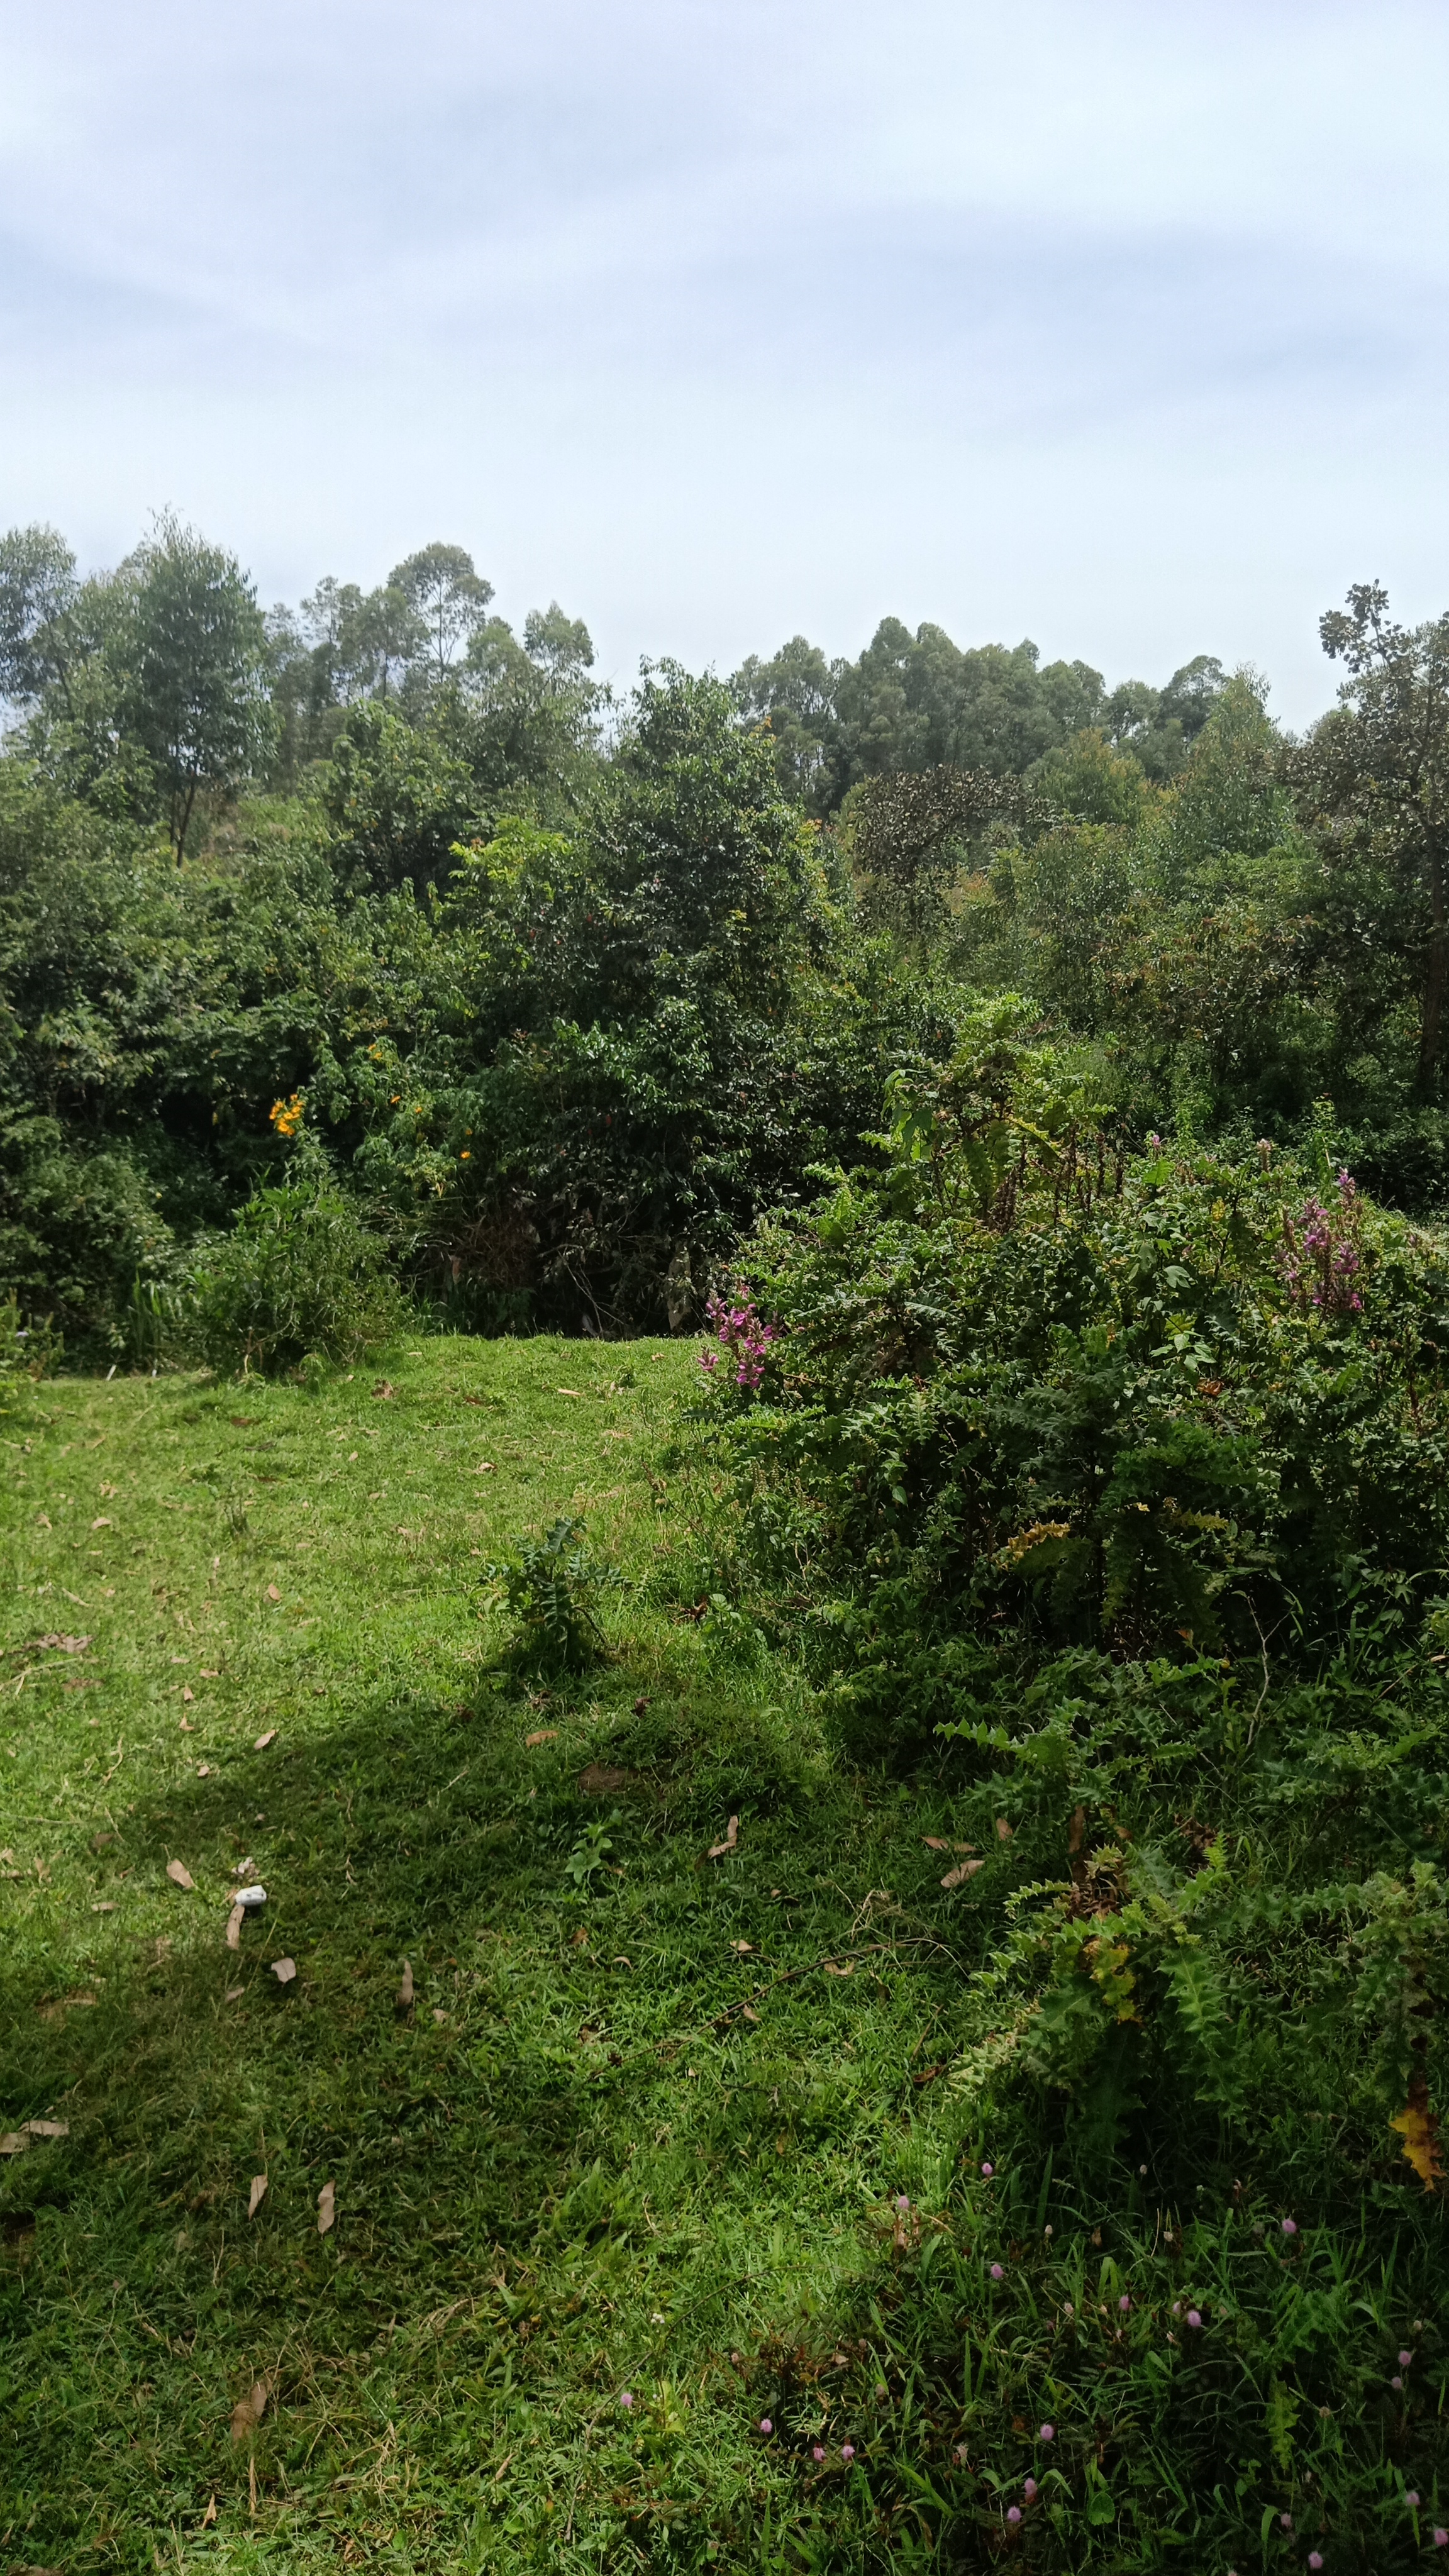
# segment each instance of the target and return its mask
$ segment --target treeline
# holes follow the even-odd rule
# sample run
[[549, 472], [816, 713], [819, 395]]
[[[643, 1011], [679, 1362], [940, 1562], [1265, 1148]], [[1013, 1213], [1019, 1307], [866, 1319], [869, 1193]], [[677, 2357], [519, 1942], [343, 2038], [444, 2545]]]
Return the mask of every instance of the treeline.
[[[329, 579], [296, 611], [264, 611], [236, 561], [168, 519], [112, 575], [84, 577], [53, 530], [19, 529], [0, 541], [0, 685], [12, 719], [0, 763], [0, 1273], [24, 1315], [62, 1332], [74, 1356], [144, 1355], [173, 1337], [244, 1208], [279, 1233], [320, 1197], [357, 1227], [401, 1285], [476, 1327], [612, 1331], [691, 1323], [761, 1212], [816, 1196], [825, 1173], [872, 1156], [887, 1076], [947, 1059], [976, 996], [1013, 988], [1090, 1064], [1096, 1095], [1123, 1132], [1281, 1138], [1331, 1129], [1385, 1196], [1426, 1207], [1445, 1189], [1442, 1020], [1449, 953], [1440, 835], [1449, 628], [1400, 632], [1378, 591], [1359, 591], [1323, 632], [1348, 673], [1344, 703], [1302, 743], [1273, 726], [1257, 682], [1200, 655], [1158, 688], [996, 645], [962, 651], [938, 628], [885, 621], [858, 660], [831, 662], [801, 638], [723, 681], [656, 665], [622, 703], [597, 682], [588, 630], [553, 604], [512, 629], [462, 548], [425, 546], [372, 592]], [[271, 1346], [296, 1358], [309, 1342], [305, 1314]]]

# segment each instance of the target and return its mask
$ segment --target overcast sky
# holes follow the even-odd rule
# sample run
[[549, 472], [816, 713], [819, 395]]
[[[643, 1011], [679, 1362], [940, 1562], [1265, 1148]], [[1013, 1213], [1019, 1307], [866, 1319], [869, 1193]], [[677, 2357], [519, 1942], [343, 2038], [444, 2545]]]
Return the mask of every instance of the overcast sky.
[[127, 0], [0, 0], [0, 521], [53, 520], [91, 564], [115, 561], [163, 505], [237, 549], [267, 600], [298, 597], [324, 572], [368, 582], [436, 535], [468, 545], [513, 618], [554, 596], [592, 626], [605, 674], [626, 681], [644, 651], [727, 668], [797, 632], [854, 653], [884, 614], [939, 621], [962, 643], [1033, 636], [1042, 651], [1157, 680], [1201, 649], [1263, 669], [1280, 716], [1301, 723], [1332, 695], [1315, 621], [1354, 579], [1381, 577], [1408, 617], [1449, 607], [1449, 478], [1445, 471], [1449, 8], [1400, 0], [1193, 0], [769, 0]]

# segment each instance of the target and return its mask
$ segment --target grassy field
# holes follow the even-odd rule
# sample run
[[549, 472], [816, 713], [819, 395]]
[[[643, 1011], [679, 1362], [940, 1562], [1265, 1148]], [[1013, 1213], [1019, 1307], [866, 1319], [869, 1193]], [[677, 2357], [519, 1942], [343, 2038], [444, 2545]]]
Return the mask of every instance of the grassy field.
[[[713, 1589], [710, 1491], [676, 1465], [666, 1435], [693, 1362], [683, 1347], [426, 1341], [321, 1392], [170, 1380], [59, 1381], [13, 1399], [5, 1418], [9, 1584], [0, 1720], [3, 1956], [0, 2549], [12, 2568], [488, 2569], [980, 2567], [1015, 2549], [1055, 2566], [1300, 2565], [1316, 2531], [1333, 2569], [1415, 2564], [1438, 2510], [1388, 2379], [1403, 2336], [1429, 2368], [1437, 2235], [1290, 2240], [1242, 2188], [1173, 2207], [1146, 2176], [1109, 2213], [977, 2134], [945, 2080], [1004, 1849], [942, 1790], [854, 1776], [828, 1753], [808, 1691]], [[485, 1564], [567, 1512], [624, 1577], [607, 1601], [608, 1655], [578, 1684], [550, 1690], [512, 1675]], [[1276, 2375], [1310, 2309], [1335, 2357], [1319, 2410]], [[947, 1894], [938, 1841], [984, 1830], [986, 1867]], [[250, 1879], [268, 1899], [227, 1946], [231, 1892]], [[1350, 2461], [1345, 2406], [1373, 2419]]]

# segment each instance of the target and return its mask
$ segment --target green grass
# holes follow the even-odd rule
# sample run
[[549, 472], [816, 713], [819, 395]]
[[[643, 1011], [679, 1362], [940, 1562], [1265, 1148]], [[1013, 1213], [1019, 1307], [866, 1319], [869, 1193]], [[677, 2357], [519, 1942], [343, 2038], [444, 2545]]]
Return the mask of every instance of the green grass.
[[[1429, 2555], [1444, 2408], [1437, 2212], [1287, 2238], [1251, 2180], [1178, 2200], [1148, 2173], [1097, 2204], [979, 2128], [947, 2079], [1004, 1854], [953, 1897], [924, 1838], [982, 1830], [958, 1795], [854, 1775], [832, 1756], [804, 1682], [738, 1610], [710, 1606], [713, 1495], [670, 1459], [664, 1435], [692, 1362], [680, 1346], [429, 1341], [320, 1392], [162, 1380], [46, 1384], [7, 1413], [9, 1591], [0, 1715], [4, 2047], [0, 2124], [67, 2123], [0, 2166], [0, 2546], [14, 2567], [291, 2569], [972, 2568], [1010, 2551], [1043, 2568], [1301, 2565], [1388, 2570]], [[483, 1564], [568, 1512], [626, 1579], [606, 1600], [607, 1659], [547, 1691], [506, 1667], [507, 1627], [479, 1587]], [[269, 1901], [227, 1949], [228, 1894], [245, 1859]], [[270, 2390], [261, 2425], [234, 2441], [233, 2408], [259, 2380]], [[1407, 2397], [1388, 2391], [1400, 2339], [1414, 2345]], [[91, 1637], [83, 1655], [32, 1643], [50, 1632]]]

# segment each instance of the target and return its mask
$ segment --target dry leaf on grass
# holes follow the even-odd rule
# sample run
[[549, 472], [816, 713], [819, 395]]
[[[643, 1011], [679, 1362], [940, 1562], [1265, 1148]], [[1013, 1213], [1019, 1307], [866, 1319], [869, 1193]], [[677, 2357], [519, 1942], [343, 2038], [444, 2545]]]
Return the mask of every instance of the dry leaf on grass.
[[284, 1957], [271, 1963], [271, 1971], [281, 1985], [285, 1986], [295, 1979], [297, 1972], [295, 1962], [289, 1957]]
[[555, 1728], [545, 1728], [532, 1731], [524, 1739], [526, 1749], [531, 1749], [557, 1740], [559, 1730]]
[[238, 1904], [233, 1904], [229, 1912], [225, 1935], [226, 1945], [231, 1951], [238, 1951], [240, 1944], [240, 1933], [247, 1909]]
[[758, 2024], [760, 2016], [749, 2004], [741, 2006], [741, 2018], [753, 2024]]
[[396, 1999], [396, 2008], [399, 2013], [407, 2013], [413, 2009], [415, 1992], [413, 1972], [410, 1961], [405, 1959], [403, 1963], [401, 1979]]
[[193, 1721], [183, 1714], [179, 1721], [180, 1731], [191, 1732], [197, 1731]]
[[592, 1795], [607, 1795], [626, 1787], [630, 1778], [627, 1772], [614, 1766], [597, 1761], [590, 1764], [578, 1775], [578, 1786], [581, 1792]]
[[265, 2413], [269, 2395], [268, 2383], [257, 2379], [246, 2394], [233, 2407], [231, 2419], [231, 2437], [234, 2443], [248, 2439], [257, 2429]]
[[89, 1650], [93, 1640], [89, 1634], [77, 1636], [59, 1632], [47, 1632], [17, 1651], [26, 1652], [36, 1649], [61, 1652], [68, 1655], [81, 1654]]
[[942, 1877], [940, 1884], [945, 1890], [951, 1890], [961, 1885], [984, 1866], [984, 1862], [979, 1859], [966, 1859]]
[[276, 1739], [276, 1729], [270, 1729], [263, 1732], [254, 1742], [254, 1750], [259, 1751], [267, 1750]]
[[707, 1857], [712, 1859], [732, 1854], [737, 1849], [740, 1818], [736, 1815], [729, 1817], [725, 1838], [720, 1842], [710, 1848]]
[[198, 1778], [207, 1778], [211, 1776], [211, 1766], [203, 1762], [198, 1765], [197, 1774]]
[[743, 1940], [736, 1940], [729, 1946], [740, 1955], [751, 1955], [754, 1947], [750, 1942]]
[[93, 1913], [102, 1914], [117, 1910], [117, 1905], [115, 1901], [102, 1901], [93, 1905], [91, 1909]]
[[333, 2226], [335, 2219], [335, 2186], [329, 2180], [322, 2188], [318, 2197], [318, 2215], [317, 2226], [319, 2235], [325, 2235]]
[[853, 1974], [855, 1969], [855, 1962], [849, 1962], [840, 1965], [833, 1961], [824, 1961], [823, 1967], [826, 1974], [839, 1978], [847, 1977]]
[[259, 2206], [267, 2191], [269, 2178], [264, 2172], [253, 2177], [250, 2184], [247, 2216], [249, 2220], [254, 2217]]
[[278, 1587], [273, 1584], [268, 1586], [266, 1598], [275, 1603], [280, 1602], [282, 1596]]
[[184, 1892], [194, 1891], [194, 1881], [184, 1864], [178, 1859], [174, 1859], [167, 1863], [166, 1874], [169, 1880]]
[[245, 1985], [239, 1985], [226, 1990], [225, 2001], [231, 2003], [242, 1998], [245, 1992]]
[[13, 2155], [23, 2152], [36, 2138], [53, 2140], [69, 2136], [69, 2123], [35, 2119], [22, 2124], [20, 2129], [5, 2134], [0, 2140], [0, 2154]]
[[434, 2022], [440, 2024], [446, 2022], [448, 2018], [448, 2012], [443, 2008], [434, 2005], [432, 2012]]
[[385, 1379], [377, 1384], [372, 1391], [373, 1400], [389, 1400], [395, 1395], [395, 1389], [391, 1383]]
[[999, 1840], [1004, 1843], [1013, 1837], [1013, 1828], [1009, 1821], [1001, 1816], [995, 1820], [995, 1829]]
[[1411, 2082], [1405, 2110], [1388, 2124], [1404, 2137], [1403, 2153], [1428, 2191], [1432, 2191], [1446, 2178], [1439, 2150], [1437, 2114], [1430, 2108], [1426, 2082], [1422, 2075], [1416, 2075]]
[[475, 1474], [483, 1475], [497, 1472], [494, 1462], [485, 1460], [480, 1462], [475, 1470]]
[[959, 1854], [973, 1852], [978, 1848], [973, 1844], [966, 1842], [951, 1842], [944, 1838], [932, 1836], [923, 1838], [926, 1849], [941, 1853], [953, 1851]]
[[217, 2500], [214, 2493], [210, 2498], [201, 2520], [201, 2528], [205, 2529], [215, 2524], [218, 2516]]
[[183, 1704], [194, 1705], [194, 1694], [189, 1686], [183, 1686], [182, 1694]]

